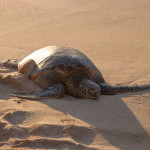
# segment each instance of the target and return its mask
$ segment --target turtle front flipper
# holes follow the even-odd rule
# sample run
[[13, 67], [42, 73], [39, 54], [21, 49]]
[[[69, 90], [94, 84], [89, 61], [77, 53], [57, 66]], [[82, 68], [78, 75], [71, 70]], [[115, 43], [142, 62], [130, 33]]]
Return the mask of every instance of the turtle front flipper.
[[113, 86], [106, 83], [99, 83], [99, 87], [100, 85], [102, 95], [114, 95], [119, 93], [132, 92], [143, 90], [148, 89], [150, 88], [150, 84], [141, 85], [129, 86]]
[[61, 84], [56, 84], [47, 88], [47, 89], [41, 91], [33, 94], [20, 94], [18, 93], [10, 94], [11, 97], [15, 97], [34, 100], [49, 98], [60, 98], [64, 96], [65, 92], [64, 86], [60, 83]]

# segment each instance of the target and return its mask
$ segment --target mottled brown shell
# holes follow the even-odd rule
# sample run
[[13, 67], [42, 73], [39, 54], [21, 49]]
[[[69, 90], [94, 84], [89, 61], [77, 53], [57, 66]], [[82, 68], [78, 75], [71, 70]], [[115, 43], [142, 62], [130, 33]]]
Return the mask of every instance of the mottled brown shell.
[[19, 65], [30, 59], [33, 59], [36, 63], [36, 65], [32, 71], [30, 75], [30, 78], [33, 80], [42, 74], [46, 73], [44, 72], [52, 71], [56, 72], [64, 76], [73, 73], [71, 72], [76, 72], [76, 70], [79, 70], [84, 71], [90, 76], [96, 74], [101, 74], [97, 68], [92, 62], [89, 58], [79, 51], [71, 48], [65, 47], [60, 47], [50, 46], [37, 51], [36, 51], [21, 61]]

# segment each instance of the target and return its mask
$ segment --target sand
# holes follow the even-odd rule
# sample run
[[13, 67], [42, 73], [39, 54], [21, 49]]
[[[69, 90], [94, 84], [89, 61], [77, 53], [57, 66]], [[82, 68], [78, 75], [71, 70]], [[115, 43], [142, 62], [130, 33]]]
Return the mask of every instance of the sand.
[[[15, 59], [21, 59], [36, 50], [51, 45], [72, 47], [79, 50], [87, 55], [101, 71], [106, 81], [112, 84], [122, 84], [129, 85], [150, 83], [150, 17], [149, 13], [150, 7], [150, 1], [146, 0], [54, 0], [1, 0], [0, 5], [0, 60]], [[47, 99], [35, 101], [9, 97], [9, 93], [18, 91], [13, 87], [6, 84], [0, 83], [0, 149], [5, 150], [52, 149], [87, 150], [85, 149], [94, 150], [150, 150], [150, 89], [138, 92], [120, 94], [113, 96], [102, 96], [99, 100], [79, 99], [66, 95], [60, 99]], [[0, 74], [3, 76], [14, 73], [18, 70], [0, 68]], [[26, 88], [30, 90], [31, 86]]]

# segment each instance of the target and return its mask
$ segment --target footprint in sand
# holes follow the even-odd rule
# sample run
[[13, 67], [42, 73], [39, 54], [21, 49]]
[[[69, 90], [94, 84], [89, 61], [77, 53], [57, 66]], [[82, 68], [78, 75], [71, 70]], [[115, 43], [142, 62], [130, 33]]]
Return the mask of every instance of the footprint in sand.
[[[93, 140], [96, 135], [96, 131], [93, 129], [87, 128], [89, 127], [82, 126], [68, 125], [70, 126], [66, 126], [64, 130], [65, 133], [69, 136], [75, 141], [79, 143], [85, 144], [87, 145], [91, 144]], [[88, 136], [88, 140], [87, 138]]]
[[[85, 144], [91, 144], [91, 141], [92, 143], [94, 136], [95, 138], [96, 132], [94, 130], [87, 127], [82, 126], [70, 125], [58, 125], [42, 124], [38, 124], [40, 125], [35, 125], [31, 127], [29, 131], [30, 133], [30, 135], [41, 137], [50, 138], [55, 138], [53, 139], [60, 138], [70, 138], [74, 140], [75, 142]], [[87, 138], [88, 136], [88, 140]]]
[[50, 138], [59, 138], [64, 137], [63, 128], [63, 126], [58, 125], [44, 124], [39, 124], [37, 125], [33, 125], [30, 129], [30, 134], [34, 136], [38, 136]]
[[33, 148], [34, 149], [61, 149], [79, 150], [96, 150], [95, 148], [89, 147], [83, 144], [77, 143], [73, 141], [65, 139], [54, 139], [40, 138], [42, 139], [37, 138], [36, 139], [32, 139], [30, 140], [26, 139], [18, 140], [15, 141], [13, 147], [17, 148], [18, 147], [27, 147], [31, 149]]
[[8, 112], [3, 115], [3, 119], [4, 119], [9, 122], [9, 123], [13, 125], [17, 125], [23, 123], [27, 116], [29, 115], [28, 112], [18, 110], [15, 110]]
[[[94, 136], [95, 138], [95, 131], [86, 127], [82, 126], [66, 125], [61, 125], [41, 124], [36, 124], [31, 126], [25, 127], [21, 127], [17, 125], [11, 125], [7, 126], [7, 123], [4, 123], [0, 122], [1, 127], [2, 127], [0, 131], [1, 136], [0, 137], [0, 143], [4, 144], [2, 143], [5, 141], [9, 141], [10, 138], [15, 138], [15, 139], [12, 144], [12, 147], [18, 148], [25, 147], [31, 148], [54, 149], [52, 148], [59, 149], [70, 149], [79, 150], [77, 149], [84, 150], [94, 150], [96, 149], [89, 146], [93, 141]], [[87, 139], [88, 136], [88, 141]]]

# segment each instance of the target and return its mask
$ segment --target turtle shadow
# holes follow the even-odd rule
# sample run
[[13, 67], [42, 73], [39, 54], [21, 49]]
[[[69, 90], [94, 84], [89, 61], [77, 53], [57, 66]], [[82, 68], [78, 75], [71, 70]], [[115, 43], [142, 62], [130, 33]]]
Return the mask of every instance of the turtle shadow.
[[[74, 117], [91, 125], [96, 129], [97, 133], [101, 135], [103, 137], [112, 145], [122, 150], [129, 150], [133, 148], [139, 149], [139, 147], [144, 148], [150, 148], [150, 144], [148, 146], [147, 143], [150, 143], [150, 137], [139, 121], [133, 113], [129, 108], [123, 101], [123, 98], [135, 95], [140, 95], [145, 92], [146, 94], [148, 90], [145, 90], [145, 91], [133, 93], [114, 95], [116, 96], [102, 96], [100, 100], [93, 100], [77, 99], [70, 96], [65, 96], [64, 98], [55, 100], [54, 99], [41, 101], [43, 103], [48, 106], [65, 114], [69, 114]], [[88, 144], [92, 143], [95, 137], [93, 136], [88, 140]]]
[[9, 100], [10, 98], [9, 94], [12, 93], [16, 92], [17, 90], [14, 89], [9, 85], [4, 84], [0, 82], [0, 100]]

